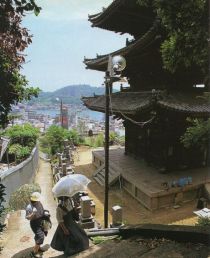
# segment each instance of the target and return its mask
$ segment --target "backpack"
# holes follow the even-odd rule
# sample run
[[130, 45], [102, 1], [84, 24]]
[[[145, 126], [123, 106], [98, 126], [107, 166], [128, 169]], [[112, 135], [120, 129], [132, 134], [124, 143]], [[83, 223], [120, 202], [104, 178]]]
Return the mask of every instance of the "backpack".
[[52, 228], [52, 223], [50, 217], [51, 216], [48, 210], [44, 210], [44, 214], [42, 218], [42, 227], [44, 232], [45, 230], [45, 232]]

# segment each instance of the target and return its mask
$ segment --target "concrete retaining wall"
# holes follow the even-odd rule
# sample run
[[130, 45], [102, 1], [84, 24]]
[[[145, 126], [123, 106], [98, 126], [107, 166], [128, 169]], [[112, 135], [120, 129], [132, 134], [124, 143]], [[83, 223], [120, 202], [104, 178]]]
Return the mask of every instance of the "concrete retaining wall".
[[200, 243], [207, 245], [209, 245], [210, 243], [210, 227], [208, 226], [195, 226], [173, 225], [151, 224], [142, 224], [138, 225], [126, 226], [119, 229], [119, 235], [123, 237], [123, 238], [127, 238], [135, 236], [140, 236], [143, 238], [163, 238], [173, 240], [179, 242]]
[[4, 206], [8, 208], [8, 204], [10, 196], [13, 192], [17, 190], [20, 186], [28, 183], [32, 183], [35, 175], [38, 168], [39, 160], [39, 154], [38, 149], [39, 148], [35, 147], [32, 152], [29, 158], [24, 161], [16, 166], [9, 169], [1, 173], [0, 178], [1, 183], [6, 187], [5, 192], [5, 201]]

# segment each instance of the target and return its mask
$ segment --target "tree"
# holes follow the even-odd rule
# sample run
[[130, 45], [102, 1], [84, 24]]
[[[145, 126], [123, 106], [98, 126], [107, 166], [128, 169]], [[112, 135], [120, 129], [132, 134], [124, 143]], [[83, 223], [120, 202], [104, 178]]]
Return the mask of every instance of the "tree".
[[198, 149], [204, 150], [210, 140], [210, 133], [209, 135], [210, 129], [210, 119], [209, 119], [205, 121], [202, 119], [188, 119], [189, 123], [190, 121], [191, 126], [188, 127], [185, 133], [181, 138], [181, 140], [186, 148], [194, 147], [195, 148], [200, 148]]
[[0, 125], [5, 126], [7, 122], [7, 115], [11, 109], [11, 105], [19, 102], [23, 100], [30, 100], [33, 96], [37, 97], [39, 92], [38, 88], [27, 87], [28, 82], [24, 76], [20, 74], [20, 69], [22, 65], [25, 61], [25, 56], [23, 53], [24, 51], [32, 41], [32, 37], [27, 29], [21, 26], [22, 20], [28, 11], [33, 11], [37, 16], [41, 8], [37, 6], [33, 0], [1, 0], [0, 5], [0, 75]]
[[164, 66], [164, 68], [172, 73], [184, 68], [198, 67], [202, 73], [207, 84], [208, 72], [208, 0], [190, 0], [186, 1], [178, 0], [138, 0], [137, 2], [141, 5], [152, 9], [156, 15], [162, 29], [163, 40], [160, 49]]
[[31, 154], [32, 149], [35, 147], [36, 143], [39, 133], [38, 129], [33, 127], [31, 124], [26, 124], [22, 125], [15, 125], [6, 129], [6, 130], [1, 134], [10, 138], [9, 149], [10, 159], [8, 159], [12, 162], [14, 160], [18, 162], [20, 162]]
[[208, 165], [209, 165], [210, 159], [209, 155], [210, 155], [209, 145], [210, 139], [210, 119], [205, 120], [201, 119], [187, 119], [190, 124], [190, 125], [186, 130], [186, 131], [182, 137], [181, 138], [181, 142], [183, 143], [184, 147], [190, 149], [190, 148], [199, 149], [205, 153], [205, 164]]
[[76, 130], [68, 130], [59, 126], [53, 125], [47, 129], [47, 130], [45, 134], [41, 139], [40, 137], [40, 144], [43, 151], [44, 152], [48, 154], [53, 155], [57, 153], [58, 152], [62, 152], [63, 150], [63, 143], [65, 139], [70, 140], [75, 144], [77, 145], [79, 142], [79, 138], [78, 134]]
[[9, 114], [8, 117], [8, 121], [11, 122], [12, 125], [14, 125], [15, 118], [16, 119], [20, 118], [23, 116], [20, 114]]
[[[204, 83], [207, 85], [209, 83], [208, 64], [208, 5], [208, 0], [189, 0], [185, 1], [179, 0], [139, 0], [137, 1], [141, 6], [145, 6], [153, 10], [156, 16], [162, 31], [162, 43], [160, 47], [164, 68], [173, 74], [178, 71], [189, 69], [195, 68], [199, 70]], [[210, 137], [210, 119], [187, 119], [189, 126], [184, 134], [181, 138], [181, 141], [185, 148], [191, 149], [195, 148], [201, 150], [205, 155], [207, 165], [210, 161], [209, 143]]]
[[37, 139], [39, 134], [39, 130], [38, 129], [33, 127], [32, 125], [28, 123], [29, 124], [19, 125], [15, 125], [11, 127], [7, 128], [3, 134], [11, 139], [11, 143], [14, 144], [20, 144], [23, 146], [30, 146], [34, 147], [36, 144]]

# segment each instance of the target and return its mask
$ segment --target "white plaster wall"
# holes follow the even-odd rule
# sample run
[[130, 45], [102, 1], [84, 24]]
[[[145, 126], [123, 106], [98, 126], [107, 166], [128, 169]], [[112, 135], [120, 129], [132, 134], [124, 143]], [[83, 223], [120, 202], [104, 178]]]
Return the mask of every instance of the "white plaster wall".
[[38, 149], [39, 148], [35, 147], [32, 152], [29, 158], [24, 161], [16, 166], [5, 171], [0, 174], [0, 182], [6, 187], [5, 192], [6, 195], [4, 196], [5, 200], [4, 204], [3, 202], [4, 207], [8, 207], [8, 205], [9, 199], [11, 194], [15, 191], [21, 186], [25, 184], [32, 183], [35, 175], [38, 168], [39, 162], [39, 154]]

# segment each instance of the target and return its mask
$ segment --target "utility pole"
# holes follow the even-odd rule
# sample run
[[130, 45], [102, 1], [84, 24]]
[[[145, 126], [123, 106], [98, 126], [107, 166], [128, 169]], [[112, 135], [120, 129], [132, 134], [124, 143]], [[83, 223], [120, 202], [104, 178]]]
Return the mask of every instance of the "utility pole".
[[125, 69], [126, 65], [126, 60], [121, 56], [116, 56], [112, 57], [110, 54], [108, 61], [108, 65], [107, 70], [105, 76], [105, 185], [104, 206], [104, 227], [108, 229], [108, 214], [109, 184], [109, 125], [110, 105], [110, 96], [112, 92], [112, 87], [114, 80], [114, 78], [118, 80], [115, 81], [119, 81], [122, 77], [115, 77], [115, 72], [120, 72]]
[[110, 73], [109, 71], [106, 72], [105, 81], [105, 97], [106, 101], [105, 112], [105, 188], [104, 207], [104, 227], [107, 228], [108, 226], [108, 204], [109, 186], [109, 104], [110, 106], [109, 92], [111, 84]]
[[[208, 0], [208, 78], [207, 93], [209, 97], [210, 91], [210, 0]], [[207, 167], [210, 163], [210, 143], [208, 140], [207, 146], [206, 161], [206, 162]]]
[[207, 92], [210, 92], [210, 0], [208, 0], [208, 81]]

